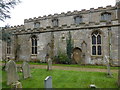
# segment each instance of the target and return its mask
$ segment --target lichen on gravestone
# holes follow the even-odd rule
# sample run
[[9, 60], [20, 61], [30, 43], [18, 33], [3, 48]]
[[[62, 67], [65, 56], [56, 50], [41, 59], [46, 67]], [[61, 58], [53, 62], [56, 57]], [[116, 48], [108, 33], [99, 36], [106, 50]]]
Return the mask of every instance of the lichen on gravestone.
[[19, 76], [18, 76], [16, 63], [12, 60], [11, 60], [9, 61], [8, 61], [6, 65], [7, 79], [7, 85], [9, 85], [13, 83], [14, 83], [19, 80]]
[[24, 79], [31, 77], [30, 68], [28, 63], [27, 62], [23, 62], [22, 67], [23, 71], [23, 75]]

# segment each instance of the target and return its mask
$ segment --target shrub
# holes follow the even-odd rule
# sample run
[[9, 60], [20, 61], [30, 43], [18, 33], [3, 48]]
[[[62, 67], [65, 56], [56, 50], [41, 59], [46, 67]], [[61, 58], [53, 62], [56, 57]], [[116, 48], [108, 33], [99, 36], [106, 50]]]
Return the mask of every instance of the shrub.
[[58, 63], [61, 64], [69, 64], [69, 60], [68, 56], [64, 53], [59, 53], [57, 57], [56, 55], [54, 58], [54, 62], [58, 64]]

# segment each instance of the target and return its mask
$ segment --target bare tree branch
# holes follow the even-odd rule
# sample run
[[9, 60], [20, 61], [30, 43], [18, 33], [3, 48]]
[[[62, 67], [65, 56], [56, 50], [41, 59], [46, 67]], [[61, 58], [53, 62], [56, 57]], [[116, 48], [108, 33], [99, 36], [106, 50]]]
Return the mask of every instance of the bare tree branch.
[[3, 21], [7, 18], [11, 18], [10, 15], [10, 9], [15, 7], [19, 2], [20, 4], [20, 0], [0, 0], [0, 20]]

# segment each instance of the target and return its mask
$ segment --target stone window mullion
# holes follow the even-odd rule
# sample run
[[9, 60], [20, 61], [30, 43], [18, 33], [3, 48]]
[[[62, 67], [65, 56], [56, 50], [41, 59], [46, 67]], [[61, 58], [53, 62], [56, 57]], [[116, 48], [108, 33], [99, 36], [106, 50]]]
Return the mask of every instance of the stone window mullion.
[[37, 38], [38, 37], [34, 36], [30, 39], [32, 39], [32, 48], [31, 46], [32, 50], [32, 54], [35, 55], [37, 54]]
[[11, 43], [9, 39], [7, 42], [7, 49], [6, 47], [7, 50], [6, 51], [9, 56], [11, 53]]
[[98, 50], [97, 47], [98, 49], [97, 40], [97, 35], [96, 37], [96, 56], [97, 54]]
[[102, 53], [102, 48], [101, 41], [101, 37], [100, 33], [96, 31], [96, 33], [95, 31], [92, 35], [92, 55], [101, 55]]

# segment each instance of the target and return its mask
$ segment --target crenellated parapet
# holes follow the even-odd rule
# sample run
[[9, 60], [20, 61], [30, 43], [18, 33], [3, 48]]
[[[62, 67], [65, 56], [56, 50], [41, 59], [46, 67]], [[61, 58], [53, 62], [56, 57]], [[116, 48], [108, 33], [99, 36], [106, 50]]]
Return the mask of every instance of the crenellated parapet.
[[[104, 26], [102, 27], [115, 25], [119, 24], [118, 19], [116, 16], [116, 6], [112, 7], [113, 6], [109, 5], [105, 7], [98, 7], [97, 9], [91, 8], [89, 10], [83, 9], [80, 11], [74, 10], [73, 12], [69, 11], [60, 13], [61, 14], [56, 13], [52, 15], [50, 14], [46, 16], [47, 15], [32, 18], [26, 19], [24, 21], [24, 25], [22, 25], [12, 26], [5, 30], [12, 31], [13, 31], [14, 35], [15, 34], [32, 33], [37, 32], [39, 33], [42, 32], [59, 31], [72, 29], [72, 30], [76, 29], [85, 28], [95, 27], [99, 27]], [[112, 14], [113, 12], [112, 17], [114, 19], [109, 20], [111, 21], [109, 22], [105, 20], [101, 20], [100, 17], [101, 19], [100, 15], [105, 12], [109, 12], [109, 10]], [[74, 21], [76, 17], [80, 17], [82, 18], [82, 22], [78, 23], [80, 24], [75, 23], [75, 21]], [[59, 20], [59, 21], [57, 26], [53, 26], [53, 21], [51, 20]]]
[[5, 28], [2, 28], [6, 31], [11, 32], [13, 33], [17, 31], [24, 30], [24, 25], [16, 25], [18, 26], [13, 26]]
[[73, 12], [69, 11], [60, 13], [61, 14], [56, 13], [52, 15], [50, 14], [47, 16], [45, 15], [41, 17], [41, 16], [27, 19], [24, 20], [24, 23], [33, 22], [37, 20], [43, 20], [52, 18], [57, 17], [57, 18], [62, 17], [75, 15], [88, 13], [93, 12], [98, 12], [105, 11], [109, 10], [116, 9], [116, 6], [113, 6], [109, 5], [105, 7], [98, 7], [97, 9], [91, 8], [89, 10], [83, 9], [80, 11], [74, 10]]

